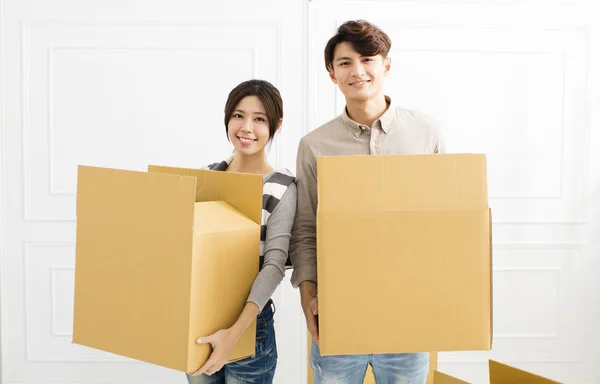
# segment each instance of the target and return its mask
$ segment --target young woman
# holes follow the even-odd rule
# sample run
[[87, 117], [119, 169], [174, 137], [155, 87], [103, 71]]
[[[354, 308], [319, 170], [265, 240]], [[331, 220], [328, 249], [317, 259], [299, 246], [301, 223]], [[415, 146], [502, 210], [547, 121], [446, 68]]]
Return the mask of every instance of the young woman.
[[[290, 235], [296, 212], [297, 191], [294, 176], [286, 169], [275, 170], [267, 161], [265, 149], [282, 126], [283, 104], [279, 91], [271, 84], [262, 80], [250, 80], [240, 84], [230, 92], [225, 107], [225, 126], [227, 135], [235, 150], [233, 156], [223, 161], [211, 164], [208, 168], [212, 170], [260, 174], [264, 176], [263, 193], [263, 209], [261, 235], [260, 270], [253, 285], [245, 307], [236, 322], [230, 328], [222, 329], [211, 335], [198, 338], [197, 343], [211, 343], [213, 351], [208, 360], [197, 372], [187, 375], [190, 384], [213, 383], [272, 383], [277, 361], [277, 353], [274, 330], [274, 308], [271, 296], [284, 277], [286, 266], [291, 266], [288, 257]], [[257, 323], [255, 356], [238, 361], [225, 364], [236, 343], [255, 318]]]

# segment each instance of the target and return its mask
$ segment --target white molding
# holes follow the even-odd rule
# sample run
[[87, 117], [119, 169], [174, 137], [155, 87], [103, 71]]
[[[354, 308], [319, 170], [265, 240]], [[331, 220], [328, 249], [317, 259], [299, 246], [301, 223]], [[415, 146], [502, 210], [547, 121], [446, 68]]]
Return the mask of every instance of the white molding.
[[265, 20], [257, 22], [253, 21], [245, 21], [241, 20], [237, 21], [225, 20], [217, 21], [175, 20], [171, 21], [159, 20], [68, 20], [40, 19], [38, 20], [25, 20], [22, 22], [28, 26], [49, 26], [53, 27], [76, 26], [94, 27], [101, 26], [175, 26], [179, 27], [184, 26], [236, 26], [254, 27], [277, 26], [281, 23], [279, 20]]
[[308, 0], [312, 3], [325, 3], [348, 4], [358, 4], [365, 3], [370, 5], [374, 3], [398, 3], [421, 4], [425, 3], [444, 4], [471, 4], [475, 5], [479, 4], [488, 5], [492, 2], [495, 6], [496, 4], [505, 5], [521, 5], [530, 6], [535, 5], [566, 6], [574, 6], [587, 4], [588, 0], [492, 0], [494, 1], [486, 0], [344, 0]]
[[[49, 360], [43, 359], [33, 359], [30, 357], [32, 348], [31, 341], [32, 328], [31, 319], [31, 283], [32, 285], [31, 278], [29, 273], [30, 269], [32, 254], [32, 247], [75, 247], [75, 242], [59, 241], [33, 241], [25, 240], [22, 242], [23, 248], [23, 258], [24, 290], [24, 300], [25, 334], [24, 336], [25, 342], [26, 362], [44, 362]], [[51, 295], [51, 305], [54, 305], [54, 297]], [[49, 361], [64, 361], [52, 359]], [[51, 272], [52, 265], [50, 265], [50, 270]], [[51, 312], [54, 310], [51, 306]], [[55, 292], [51, 291], [52, 295]]]
[[[228, 47], [192, 47], [160, 46], [156, 45], [148, 46], [141, 46], [137, 45], [125, 46], [86, 45], [76, 46], [64, 45], [66, 46], [48, 46], [47, 87], [48, 116], [47, 127], [48, 138], [47, 142], [48, 156], [48, 169], [49, 173], [48, 182], [48, 196], [76, 196], [76, 192], [61, 190], [55, 187], [55, 177], [54, 146], [55, 128], [53, 116], [54, 112], [54, 103], [52, 75], [54, 68], [54, 57], [56, 52], [63, 51], [164, 51], [242, 51], [249, 52], [253, 62], [252, 75], [256, 79], [257, 65], [257, 56], [255, 48], [241, 47], [234, 46]], [[278, 145], [274, 146], [275, 154], [278, 159], [279, 153]], [[24, 178], [29, 176], [28, 171], [24, 170]], [[40, 221], [30, 217], [28, 221]], [[30, 207], [27, 207], [28, 212], [31, 212]], [[31, 196], [30, 190], [26, 192]], [[56, 219], [47, 219], [53, 221]], [[64, 216], [62, 219], [67, 220]], [[68, 220], [76, 220], [74, 218]]]
[[[583, 182], [584, 190], [584, 196], [587, 196], [589, 184], [588, 186], [591, 171], [590, 160], [593, 144], [591, 139], [592, 135], [592, 128], [591, 126], [592, 116], [594, 112], [594, 100], [593, 86], [591, 84], [590, 68], [592, 67], [593, 50], [591, 47], [591, 41], [595, 39], [592, 36], [589, 28], [586, 35], [586, 55], [585, 80], [586, 78], [585, 91], [586, 94], [585, 99], [585, 113], [584, 117], [585, 121], [585, 135], [584, 140], [586, 144], [584, 150], [584, 178]], [[597, 125], [594, 129], [598, 130]], [[598, 81], [598, 76], [596, 80]]]
[[72, 332], [60, 332], [56, 330], [56, 300], [57, 302], [56, 293], [56, 271], [75, 271], [75, 265], [60, 265], [52, 264], [49, 269], [50, 277], [51, 304], [50, 309], [51, 324], [52, 334], [55, 337], [72, 337]]
[[6, 159], [6, 155], [4, 137], [4, 123], [5, 119], [4, 112], [4, 48], [4, 1], [0, 0], [0, 360], [0, 383], [8, 383], [8, 345], [7, 332], [8, 320], [6, 300], [7, 295], [6, 268], [8, 258], [6, 254], [7, 249], [6, 242], [6, 198], [5, 183], [6, 173], [5, 169]]
[[558, 338], [557, 333], [539, 334], [532, 333], [520, 334], [511, 334], [507, 333], [503, 334], [499, 334], [493, 335], [493, 339], [510, 339], [508, 340], [517, 339], [524, 340], [535, 339], [544, 339], [553, 340]]
[[[278, 64], [276, 81], [278, 86], [282, 79], [281, 48], [283, 41], [281, 34], [281, 21], [275, 20], [256, 22], [233, 21], [91, 21], [42, 20], [23, 20], [21, 24], [21, 36], [22, 54], [21, 58], [22, 84], [22, 99], [21, 112], [22, 120], [23, 200], [23, 217], [26, 222], [73, 222], [77, 218], [57, 215], [53, 217], [45, 214], [36, 214], [31, 207], [32, 196], [31, 187], [31, 172], [30, 167], [34, 164], [28, 157], [30, 152], [28, 148], [30, 134], [29, 111], [30, 89], [29, 71], [30, 63], [30, 31], [32, 27], [95, 27], [130, 26], [134, 27], [149, 26], [163, 27], [167, 26], [184, 27], [222, 26], [265, 27], [275, 27], [277, 31], [277, 56]], [[52, 70], [52, 55], [54, 51], [65, 49], [79, 50], [92, 49], [135, 49], [192, 50], [196, 49], [215, 50], [248, 50], [252, 51], [253, 69], [253, 77], [256, 78], [257, 72], [257, 57], [255, 48], [239, 47], [206, 48], [200, 47], [152, 46], [112, 47], [108, 46], [49, 46], [47, 72]], [[48, 117], [47, 126], [48, 136], [47, 141], [49, 170], [46, 188], [48, 196], [75, 196], [73, 192], [59, 190], [54, 187], [54, 164], [52, 147], [54, 139], [54, 125], [52, 119], [53, 111], [52, 84], [51, 73], [48, 73]], [[277, 168], [281, 163], [281, 148], [279, 134], [275, 139], [273, 151]]]
[[[490, 195], [489, 200], [562, 200], [564, 191], [565, 137], [567, 130], [567, 82], [568, 74], [567, 70], [568, 56], [571, 46], [562, 51], [496, 49], [440, 49], [424, 48], [400, 49], [399, 52], [439, 52], [472, 53], [514, 54], [531, 55], [557, 55], [562, 58], [563, 68], [562, 120], [560, 132], [560, 168], [559, 173], [560, 193], [552, 195]], [[583, 128], [584, 152], [584, 176], [581, 187], [581, 195], [585, 194], [586, 188], [587, 161], [590, 149], [589, 145], [585, 145], [590, 134], [589, 116], [590, 112], [589, 77], [590, 45], [590, 26], [586, 25], [575, 24], [564, 26], [527, 26], [504, 24], [497, 24], [486, 27], [486, 30], [493, 31], [517, 30], [524, 31], [555, 32], [584, 32], [586, 41], [584, 53], [586, 59], [585, 64], [585, 75], [583, 79], [586, 89], [586, 93], [584, 97], [584, 113], [586, 120]], [[460, 24], [430, 23], [401, 23], [385, 24], [389, 27], [412, 28], [445, 29], [480, 29], [479, 27]], [[337, 24], [342, 23], [338, 19]]]
[[[90, 363], [116, 363], [143, 364], [141, 362], [108, 352], [101, 351], [101, 353], [106, 355], [106, 358], [87, 358], [77, 357], [73, 358], [65, 357], [41, 357], [31, 358], [33, 346], [31, 341], [32, 327], [30, 306], [31, 308], [31, 278], [28, 272], [33, 262], [31, 251], [32, 247], [56, 247], [75, 248], [75, 243], [71, 241], [39, 241], [23, 240], [24, 291], [25, 343], [25, 361], [28, 363], [73, 363], [81, 362]], [[66, 266], [50, 264], [49, 269], [49, 273], [54, 268], [67, 268]], [[69, 335], [53, 335], [54, 326], [50, 327], [51, 336], [58, 336], [63, 337]], [[53, 308], [51, 306], [49, 315], [52, 317]], [[76, 268], [68, 266], [68, 268]], [[54, 292], [49, 290], [51, 294]]]
[[585, 226], [589, 225], [589, 220], [566, 220], [562, 221], [554, 220], [545, 221], [535, 220], [524, 220], [520, 221], [516, 220], [496, 220], [492, 219], [492, 226], [497, 225], [507, 225], [514, 226], [512, 225], [543, 226]]
[[494, 272], [502, 272], [506, 273], [511, 272], [531, 272], [550, 273], [558, 275], [562, 269], [557, 267], [518, 267], [493, 267]]
[[22, 182], [23, 190], [23, 216], [26, 222], [30, 220], [28, 208], [30, 204], [30, 190], [28, 170], [29, 169], [26, 146], [29, 141], [28, 133], [29, 119], [29, 89], [25, 85], [29, 84], [29, 70], [28, 66], [29, 48], [29, 29], [25, 22], [21, 22], [21, 94], [21, 135], [22, 141], [21, 145], [22, 169], [23, 178]]
[[302, 136], [304, 136], [310, 132], [314, 127], [316, 118], [315, 113], [317, 109], [315, 105], [317, 92], [317, 89], [314, 72], [317, 66], [315, 43], [316, 15], [315, 17], [316, 6], [315, 2], [310, 2], [307, 6], [307, 31], [306, 35], [307, 43], [306, 42], [307, 67], [306, 74], [307, 92], [306, 109], [308, 114], [308, 118], [305, 125], [302, 128]]
[[[513, 243], [502, 243], [493, 245], [493, 249], [512, 250], [565, 250], [582, 252], [586, 244], [580, 243], [531, 243], [527, 244]], [[493, 273], [500, 272], [500, 273], [513, 272], [546, 273], [551, 273], [556, 276], [557, 285], [560, 285], [560, 274], [562, 271], [562, 267], [541, 267], [529, 266], [525, 267], [513, 266], [493, 266]], [[493, 339], [518, 339], [522, 340], [537, 339], [553, 340], [558, 339], [558, 331], [551, 333], [495, 333]], [[558, 299], [556, 303], [561, 303]], [[557, 317], [561, 311], [558, 311]]]
[[[310, 107], [311, 91], [314, 87], [309, 80], [312, 79], [311, 70], [312, 60], [314, 60], [314, 56], [312, 47], [314, 36], [314, 17], [311, 17], [314, 7], [310, 1], [304, 3], [302, 8], [303, 12], [302, 16], [303, 20], [302, 47], [303, 56], [307, 59], [303, 61], [302, 71], [303, 75], [302, 90], [302, 100], [304, 104], [302, 110], [300, 132], [300, 140], [308, 131], [308, 126], [312, 123], [309, 114], [314, 113]], [[304, 378], [302, 382], [307, 382]]]
[[493, 249], [499, 250], [500, 249], [516, 249], [529, 250], [533, 249], [542, 250], [546, 250], [550, 249], [555, 250], [559, 249], [566, 250], [578, 250], [582, 251], [586, 244], [584, 243], [574, 243], [570, 242], [554, 243], [529, 243], [507, 242], [502, 242], [496, 243], [492, 243]]
[[[483, 48], [477, 49], [412, 48], [399, 50], [395, 52], [439, 52], [472, 53], [512, 54], [535, 55], [556, 55], [561, 57], [562, 63], [563, 88], [562, 99], [562, 119], [560, 133], [560, 151], [559, 156], [561, 164], [558, 177], [559, 183], [559, 192], [555, 194], [529, 195], [490, 195], [489, 200], [564, 200], [565, 170], [566, 155], [564, 138], [567, 131], [567, 97], [568, 61], [569, 53], [573, 52], [570, 46], [563, 50], [554, 51], [544, 50], [490, 49]], [[590, 113], [590, 103], [588, 86], [589, 80], [589, 70], [590, 50], [589, 46], [590, 26], [577, 24], [563, 26], [559, 25], [551, 26], [527, 26], [504, 24], [497, 24], [484, 28], [490, 31], [502, 31], [511, 30], [549, 32], [584, 32], [586, 41], [584, 53], [585, 59], [585, 75], [583, 81], [586, 85], [586, 93], [584, 97], [584, 110], [586, 117], [586, 122], [583, 127], [584, 153], [584, 177], [581, 181], [581, 195], [585, 194], [586, 186], [587, 160], [589, 156], [589, 145], [585, 145], [586, 138], [590, 136], [590, 125], [587, 117]], [[410, 28], [445, 29], [468, 30], [481, 28], [474, 25], [470, 26], [461, 24], [439, 23], [420, 23], [401, 22], [397, 23], [386, 23], [386, 27]], [[339, 92], [335, 88], [334, 95], [334, 116], [340, 113], [341, 103], [339, 99]], [[336, 19], [335, 26], [339, 25], [344, 21]], [[317, 108], [314, 102], [312, 108]]]
[[506, 225], [566, 225], [564, 226], [573, 225], [586, 225], [590, 223], [586, 220], [551, 220], [547, 221], [535, 220], [520, 220], [522, 221], [514, 220], [493, 220], [493, 225], [499, 224]]

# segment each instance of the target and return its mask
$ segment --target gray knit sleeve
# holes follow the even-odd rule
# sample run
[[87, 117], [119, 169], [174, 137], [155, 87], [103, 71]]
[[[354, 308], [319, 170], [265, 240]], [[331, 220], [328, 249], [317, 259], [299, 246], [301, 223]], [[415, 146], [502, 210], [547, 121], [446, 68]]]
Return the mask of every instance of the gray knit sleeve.
[[291, 229], [295, 218], [297, 201], [297, 189], [295, 183], [291, 183], [275, 208], [267, 220], [267, 225], [264, 252], [264, 263], [262, 268], [254, 282], [249, 296], [246, 302], [253, 302], [258, 305], [261, 311], [276, 289], [281, 282], [285, 274], [285, 264], [288, 257], [288, 251], [291, 234]]

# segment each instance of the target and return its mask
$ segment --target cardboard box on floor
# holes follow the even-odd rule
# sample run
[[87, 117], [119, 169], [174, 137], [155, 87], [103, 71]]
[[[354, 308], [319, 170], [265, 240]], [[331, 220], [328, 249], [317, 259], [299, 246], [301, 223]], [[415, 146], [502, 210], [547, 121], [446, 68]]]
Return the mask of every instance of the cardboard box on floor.
[[[559, 382], [548, 379], [495, 361], [489, 359], [489, 372], [490, 384], [560, 384]], [[470, 383], [442, 373], [438, 371], [434, 371], [433, 384], [470, 384]]]
[[[209, 345], [196, 345], [196, 337], [212, 334], [219, 329], [231, 326], [241, 312], [258, 271], [262, 192], [262, 176], [151, 166], [148, 173], [104, 168], [80, 166], [78, 172], [77, 207], [77, 229], [73, 342], [94, 348], [185, 372], [195, 371], [205, 362], [211, 350]], [[254, 355], [256, 328], [253, 323], [240, 340], [229, 359], [233, 360]]]
[[320, 340], [322, 355], [432, 351], [491, 350], [492, 326], [491, 221], [488, 205], [485, 155], [469, 154], [441, 154], [435, 155], [338, 156], [317, 157], [318, 193], [317, 226], [317, 254]]
[[[308, 343], [307, 352], [308, 350], [307, 359], [307, 384], [314, 384], [314, 372], [310, 364], [310, 355], [312, 338], [309, 332], [308, 337]], [[427, 384], [433, 384], [433, 379], [434, 373], [437, 369], [437, 352], [430, 352], [430, 369], [427, 381]], [[368, 366], [367, 370], [363, 384], [375, 384], [375, 380], [372, 369]], [[451, 382], [447, 384], [452, 384]]]

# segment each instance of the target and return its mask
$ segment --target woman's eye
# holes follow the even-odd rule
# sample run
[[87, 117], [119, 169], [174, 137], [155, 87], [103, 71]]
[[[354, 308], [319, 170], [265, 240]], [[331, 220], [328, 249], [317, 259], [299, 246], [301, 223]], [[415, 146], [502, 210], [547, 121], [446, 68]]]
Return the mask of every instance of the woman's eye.
[[257, 117], [256, 120], [260, 122], [264, 122], [266, 121], [265, 119], [261, 117]]

